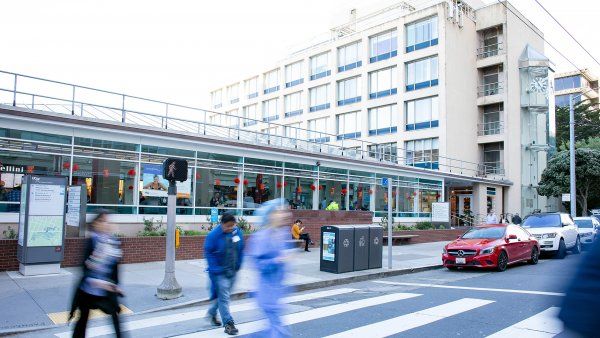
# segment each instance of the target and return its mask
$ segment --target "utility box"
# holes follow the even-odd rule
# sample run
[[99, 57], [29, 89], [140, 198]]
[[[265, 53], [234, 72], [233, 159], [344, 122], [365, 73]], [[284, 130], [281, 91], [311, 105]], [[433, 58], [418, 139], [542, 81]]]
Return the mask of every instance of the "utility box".
[[337, 273], [351, 272], [354, 268], [354, 226], [321, 226], [320, 270], [323, 271]]
[[363, 270], [369, 269], [369, 248], [370, 226], [366, 225], [359, 225], [354, 227], [354, 271]]
[[382, 253], [383, 231], [383, 227], [379, 226], [369, 226], [369, 259], [368, 268], [371, 269], [378, 268], [382, 268]]

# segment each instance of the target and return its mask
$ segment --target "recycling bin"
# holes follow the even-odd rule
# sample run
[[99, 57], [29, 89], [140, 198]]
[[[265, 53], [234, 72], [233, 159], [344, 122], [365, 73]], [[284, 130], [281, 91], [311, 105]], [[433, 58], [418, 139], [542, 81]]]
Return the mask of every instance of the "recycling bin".
[[379, 226], [369, 226], [369, 246], [368, 244], [369, 252], [369, 258], [368, 269], [382, 268], [382, 253], [383, 231], [383, 227]]
[[354, 264], [354, 226], [321, 226], [320, 271], [336, 273], [353, 272]]
[[358, 225], [354, 227], [354, 271], [369, 269], [369, 246], [370, 226], [366, 225]]

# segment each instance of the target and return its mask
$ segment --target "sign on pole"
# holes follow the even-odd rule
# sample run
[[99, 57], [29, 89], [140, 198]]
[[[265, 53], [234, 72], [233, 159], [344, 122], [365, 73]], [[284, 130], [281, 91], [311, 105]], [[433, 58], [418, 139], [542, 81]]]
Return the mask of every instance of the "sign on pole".
[[447, 223], [449, 222], [450, 212], [450, 204], [447, 202], [436, 202], [432, 203], [432, 213], [431, 211], [432, 222]]
[[84, 184], [82, 185], [76, 185], [68, 187], [67, 205], [66, 220], [66, 225], [69, 226], [78, 228], [78, 233], [80, 237], [84, 237], [85, 233], [86, 216], [87, 200], [86, 185]]
[[385, 177], [381, 179], [381, 184], [383, 187], [387, 187], [388, 185], [388, 179], [389, 178]]
[[211, 208], [210, 221], [212, 223], [217, 223], [218, 221], [218, 208], [214, 207]]
[[569, 202], [571, 201], [570, 194], [568, 193], [563, 193], [562, 196], [562, 202]]

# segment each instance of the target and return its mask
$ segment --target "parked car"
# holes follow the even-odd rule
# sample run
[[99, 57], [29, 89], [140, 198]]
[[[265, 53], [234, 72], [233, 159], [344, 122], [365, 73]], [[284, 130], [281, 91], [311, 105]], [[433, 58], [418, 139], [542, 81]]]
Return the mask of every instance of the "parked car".
[[527, 216], [524, 220], [522, 226], [533, 235], [539, 241], [541, 252], [550, 253], [561, 259], [565, 257], [568, 250], [576, 254], [581, 253], [581, 246], [580, 237], [578, 233], [577, 227], [570, 215], [566, 213], [538, 213]]
[[593, 243], [598, 237], [598, 233], [600, 230], [600, 222], [594, 217], [576, 217], [574, 220], [575, 224], [577, 225], [581, 243], [583, 245], [589, 245]]
[[459, 267], [494, 268], [499, 271], [504, 271], [509, 264], [526, 261], [532, 264], [537, 264], [540, 252], [540, 248], [537, 240], [529, 233], [520, 226], [511, 224], [499, 224], [474, 227], [461, 236], [444, 247], [442, 256], [443, 264], [446, 268], [453, 270]]

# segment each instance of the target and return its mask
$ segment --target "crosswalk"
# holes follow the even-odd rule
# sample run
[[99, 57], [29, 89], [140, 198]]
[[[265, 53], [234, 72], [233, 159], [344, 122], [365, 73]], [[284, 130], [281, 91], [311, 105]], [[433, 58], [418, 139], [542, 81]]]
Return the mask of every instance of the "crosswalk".
[[[374, 295], [355, 288], [337, 288], [295, 295], [282, 299], [284, 303], [289, 304], [330, 299], [332, 300], [319, 307], [301, 307], [295, 312], [284, 315], [281, 320], [288, 325], [307, 324], [314, 327], [311, 322], [320, 320], [343, 321], [345, 325], [331, 326], [317, 336], [330, 338], [385, 337], [404, 333], [414, 329], [422, 329], [462, 315], [471, 316], [478, 311], [482, 311], [502, 300], [490, 297], [489, 293], [484, 297], [478, 298], [457, 296], [448, 300], [426, 297], [424, 292], [398, 292]], [[197, 324], [206, 315], [206, 308], [196, 309], [167, 314], [157, 313], [147, 318], [127, 320], [123, 325], [123, 331], [129, 331], [131, 336], [166, 336], [190, 338], [228, 337], [220, 327], [194, 332], [200, 328]], [[548, 338], [560, 334], [563, 330], [562, 323], [556, 318], [560, 308], [550, 307], [529, 317], [515, 323], [507, 323], [501, 326], [497, 332], [487, 332], [488, 337], [495, 338], [533, 337]], [[268, 323], [258, 315], [257, 306], [253, 301], [232, 302], [231, 313], [251, 313], [250, 319], [236, 324], [242, 335], [257, 333], [264, 329]], [[102, 325], [88, 328], [87, 337], [107, 336], [113, 334], [112, 325]], [[387, 316], [380, 320], [376, 318], [366, 324], [364, 313], [375, 313], [384, 308], [389, 313], [390, 308], [400, 311], [397, 316]], [[57, 338], [66, 338], [72, 335], [71, 331], [54, 333]], [[410, 308], [413, 312], [400, 313], [405, 308]], [[362, 320], [352, 321], [354, 315]], [[302, 336], [313, 336], [309, 332]], [[188, 324], [184, 329], [179, 325]]]

